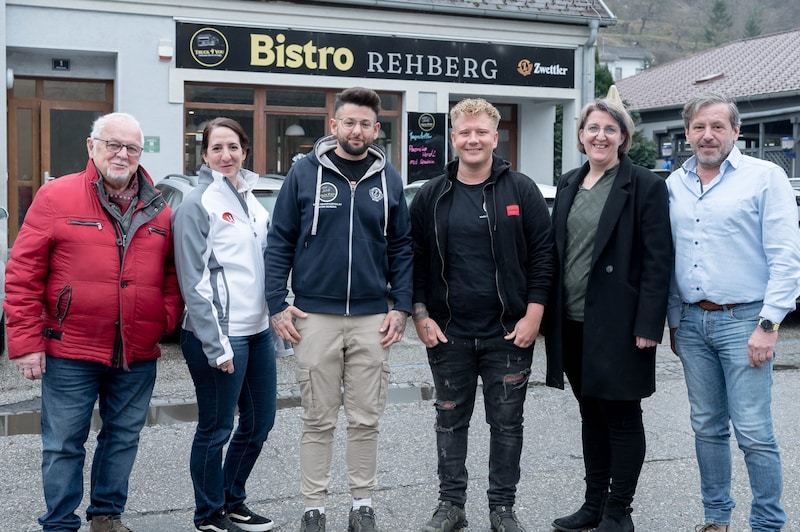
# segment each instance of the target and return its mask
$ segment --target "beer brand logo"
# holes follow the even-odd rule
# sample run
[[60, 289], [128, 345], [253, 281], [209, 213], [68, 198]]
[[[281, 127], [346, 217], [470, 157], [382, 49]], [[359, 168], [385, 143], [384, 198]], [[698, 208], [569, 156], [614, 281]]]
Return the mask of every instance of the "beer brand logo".
[[217, 29], [205, 27], [194, 33], [190, 41], [190, 52], [192, 56], [200, 65], [208, 67], [215, 67], [222, 63], [228, 55], [229, 47], [226, 37]]
[[531, 61], [527, 59], [523, 59], [518, 62], [517, 71], [522, 75], [526, 77], [530, 75], [533, 71], [533, 65]]

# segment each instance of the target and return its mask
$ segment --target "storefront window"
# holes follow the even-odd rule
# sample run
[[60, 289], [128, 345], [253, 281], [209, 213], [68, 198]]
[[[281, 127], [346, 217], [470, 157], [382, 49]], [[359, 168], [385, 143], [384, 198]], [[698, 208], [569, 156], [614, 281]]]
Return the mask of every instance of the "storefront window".
[[266, 93], [266, 105], [280, 107], [309, 107], [324, 108], [326, 104], [326, 93], [318, 91], [288, 90], [284, 90], [268, 89]]
[[[333, 102], [336, 94], [344, 89], [314, 89], [296, 87], [228, 86], [188, 83], [185, 87], [185, 142], [184, 173], [195, 174], [202, 163], [201, 153], [202, 131], [206, 121], [219, 116], [227, 116], [238, 120], [249, 134], [253, 148], [243, 166], [260, 174], [286, 174], [294, 162], [308, 153], [319, 138], [329, 133], [329, 120], [333, 115]], [[386, 151], [388, 160], [397, 168], [401, 168], [400, 153], [402, 99], [400, 93], [380, 93], [383, 111], [379, 117], [382, 126], [376, 143]]]
[[254, 101], [254, 89], [250, 87], [230, 86], [192, 85], [187, 85], [185, 89], [185, 100], [188, 102], [200, 103], [229, 104], [239, 104], [252, 105]]
[[254, 169], [253, 162], [253, 113], [250, 111], [187, 108], [186, 127], [184, 140], [185, 148], [185, 160], [184, 164], [185, 172], [191, 175], [196, 175], [198, 170], [203, 163], [201, 152], [203, 136], [203, 131], [209, 120], [222, 116], [228, 117], [238, 121], [242, 126], [250, 139], [251, 148], [242, 167], [252, 170]]
[[267, 164], [267, 173], [285, 175], [294, 163], [308, 154], [316, 141], [327, 133], [327, 120], [325, 116], [304, 116], [268, 114], [266, 118], [267, 126], [266, 144]]

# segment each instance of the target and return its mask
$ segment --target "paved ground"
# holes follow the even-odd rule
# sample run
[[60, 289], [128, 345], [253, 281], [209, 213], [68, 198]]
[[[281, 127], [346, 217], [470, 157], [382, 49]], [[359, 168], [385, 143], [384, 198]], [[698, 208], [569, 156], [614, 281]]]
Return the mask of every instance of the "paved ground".
[[[414, 531], [427, 519], [435, 505], [437, 492], [434, 411], [430, 397], [430, 376], [422, 346], [412, 334], [394, 350], [391, 401], [382, 424], [376, 511], [383, 531]], [[702, 519], [692, 433], [688, 421], [688, 407], [680, 362], [663, 346], [658, 355], [658, 392], [643, 403], [649, 448], [634, 505], [634, 519], [637, 531], [691, 531]], [[553, 518], [573, 511], [582, 501], [582, 465], [577, 407], [571, 393], [542, 386], [544, 373], [543, 342], [538, 343], [526, 411], [523, 478], [519, 486], [517, 513], [531, 532], [548, 531]], [[192, 531], [193, 496], [187, 466], [194, 425], [190, 420], [165, 423], [167, 415], [143, 431], [137, 463], [132, 476], [129, 501], [125, 522], [138, 532]], [[296, 530], [303, 504], [298, 494], [298, 443], [301, 424], [294, 394], [293, 358], [279, 361], [280, 405], [279, 417], [248, 485], [250, 507], [275, 519], [279, 530]], [[800, 426], [796, 423], [800, 389], [800, 317], [791, 317], [781, 330], [780, 353], [775, 373], [774, 408], [776, 428], [783, 451], [786, 490], [783, 499], [790, 520], [785, 530], [800, 531]], [[40, 438], [33, 433], [0, 437], [0, 471], [5, 472], [0, 487], [0, 521], [6, 530], [37, 531], [36, 520], [44, 508], [40, 484]], [[482, 415], [483, 402], [479, 400], [473, 420], [468, 467], [471, 475], [467, 509], [472, 531], [488, 531], [488, 512], [485, 495], [489, 432]], [[26, 417], [19, 412], [36, 412], [39, 385], [23, 380], [4, 358], [0, 365], [0, 413], [4, 412], [7, 426]], [[192, 400], [193, 390], [182, 360], [174, 346], [166, 347], [153, 400], [154, 405], [181, 405]], [[328, 511], [329, 531], [346, 530], [348, 497], [343, 459], [343, 418], [340, 418]], [[749, 488], [740, 453], [732, 440], [734, 455], [734, 492], [737, 502], [732, 530], [748, 530]], [[94, 447], [94, 432], [87, 446]]]

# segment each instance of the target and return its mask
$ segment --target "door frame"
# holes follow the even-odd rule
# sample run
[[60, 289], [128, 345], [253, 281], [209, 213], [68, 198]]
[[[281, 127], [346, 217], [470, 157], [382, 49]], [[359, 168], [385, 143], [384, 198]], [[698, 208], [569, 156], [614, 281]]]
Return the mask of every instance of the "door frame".
[[43, 82], [49, 78], [33, 78], [36, 83], [35, 95], [20, 97], [15, 97], [13, 89], [8, 91], [8, 122], [7, 126], [8, 166], [7, 200], [9, 215], [7, 226], [9, 248], [13, 243], [20, 227], [19, 182], [20, 163], [19, 158], [20, 125], [18, 119], [18, 112], [21, 108], [30, 110], [31, 114], [30, 134], [31, 158], [31, 175], [29, 180], [24, 181], [26, 186], [30, 183], [33, 198], [44, 182], [44, 172], [49, 171], [51, 152], [50, 140], [51, 136], [50, 112], [55, 109], [95, 111], [105, 114], [113, 111], [113, 82], [106, 81], [106, 101], [85, 100], [49, 99], [44, 97]]

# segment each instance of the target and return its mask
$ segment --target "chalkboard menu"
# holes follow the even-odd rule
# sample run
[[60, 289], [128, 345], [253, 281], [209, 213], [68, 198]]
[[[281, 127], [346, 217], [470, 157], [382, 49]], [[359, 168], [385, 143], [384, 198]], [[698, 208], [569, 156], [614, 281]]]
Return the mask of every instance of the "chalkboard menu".
[[446, 163], [447, 137], [447, 115], [443, 113], [426, 113], [408, 112], [408, 150], [407, 155], [408, 183], [424, 179], [429, 179], [441, 174]]

